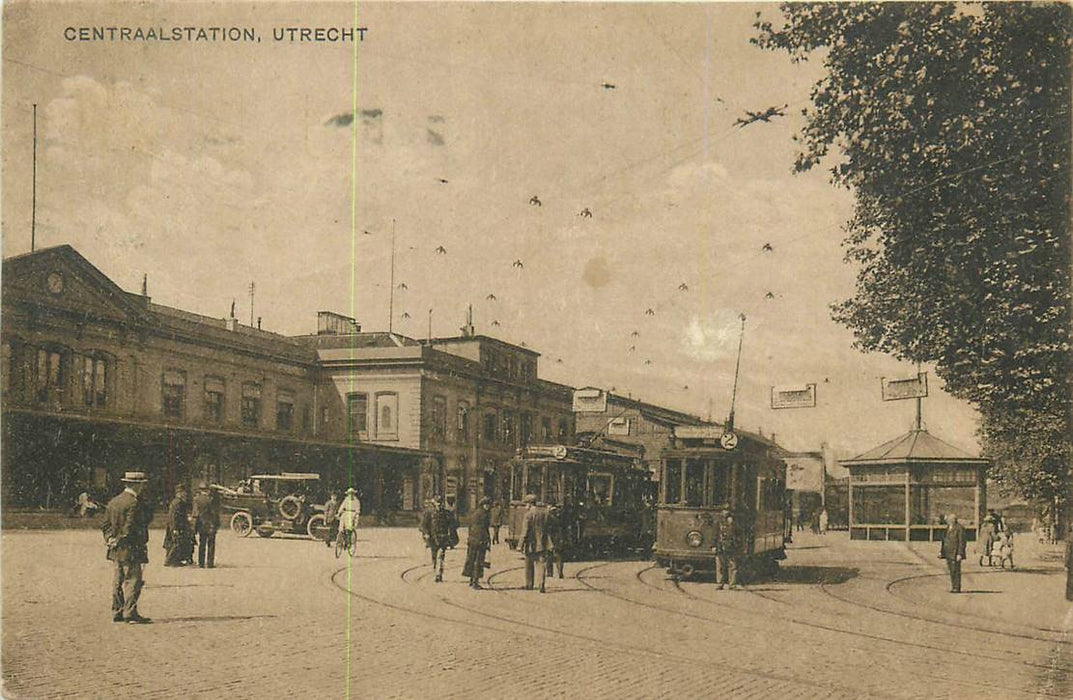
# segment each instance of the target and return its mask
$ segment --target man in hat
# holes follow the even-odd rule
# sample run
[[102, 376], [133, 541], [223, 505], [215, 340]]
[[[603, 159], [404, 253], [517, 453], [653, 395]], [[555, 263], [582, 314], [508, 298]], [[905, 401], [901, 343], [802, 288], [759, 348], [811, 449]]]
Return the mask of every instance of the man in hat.
[[329, 497], [325, 504], [324, 513], [324, 520], [328, 533], [325, 542], [326, 546], [330, 548], [334, 542], [337, 534], [339, 525], [338, 516], [338, 499], [335, 491], [330, 492]]
[[489, 530], [491, 521], [491, 500], [488, 496], [481, 498], [479, 510], [469, 527], [467, 542], [467, 557], [462, 576], [468, 576], [470, 588], [481, 589], [479, 581], [483, 574], [486, 553], [490, 546]]
[[951, 593], [961, 593], [961, 563], [966, 557], [966, 541], [964, 528], [958, 521], [956, 514], [950, 514], [947, 518], [948, 525], [942, 543], [939, 557], [946, 560], [950, 577]]
[[176, 487], [175, 495], [170, 503], [167, 528], [165, 535], [164, 546], [166, 553], [165, 566], [172, 567], [181, 566], [192, 561], [193, 553], [192, 541], [193, 533], [190, 524], [190, 510], [185, 486], [181, 484]]
[[568, 537], [568, 529], [563, 509], [559, 507], [557, 503], [551, 502], [547, 514], [547, 528], [555, 545], [554, 549], [549, 551], [546, 557], [546, 576], [552, 576], [557, 571], [559, 580], [564, 578], [564, 558]]
[[198, 494], [194, 499], [193, 515], [198, 541], [197, 553], [198, 557], [198, 564], [200, 568], [214, 568], [216, 535], [219, 527], [220, 509], [215, 492], [211, 491], [207, 483], [203, 480], [198, 486]]
[[151, 620], [139, 614], [137, 607], [143, 583], [143, 565], [148, 563], [147, 547], [149, 522], [153, 512], [147, 500], [140, 500], [140, 495], [148, 480], [143, 472], [127, 471], [123, 478], [124, 490], [107, 503], [102, 531], [107, 547], [107, 559], [115, 563], [111, 608], [114, 622], [147, 623]]
[[457, 545], [458, 541], [457, 529], [458, 525], [454, 512], [446, 509], [443, 496], [436, 496], [433, 500], [433, 507], [426, 510], [422, 517], [420, 528], [426, 545], [430, 550], [433, 568], [436, 572], [435, 581], [442, 582], [445, 556], [446, 550]]
[[531, 591], [534, 587], [536, 570], [539, 569], [539, 589], [541, 593], [545, 593], [546, 565], [548, 553], [554, 551], [555, 547], [551, 532], [548, 527], [546, 510], [537, 506], [537, 500], [535, 495], [528, 493], [523, 500], [527, 508], [519, 538], [519, 549], [526, 557], [525, 574], [525, 588]]
[[[356, 537], [356, 528], [358, 524], [361, 511], [361, 505], [354, 487], [348, 488], [344, 497], [338, 508], [336, 514], [339, 521], [339, 535], [348, 538]], [[349, 539], [343, 540], [348, 543]]]
[[716, 555], [715, 561], [716, 569], [716, 584], [718, 589], [724, 589], [728, 586], [733, 590], [738, 590], [742, 588], [739, 582], [739, 559], [743, 553], [743, 539], [741, 529], [736, 523], [733, 515], [728, 513], [723, 522], [719, 527], [715, 537], [715, 543], [712, 549]]

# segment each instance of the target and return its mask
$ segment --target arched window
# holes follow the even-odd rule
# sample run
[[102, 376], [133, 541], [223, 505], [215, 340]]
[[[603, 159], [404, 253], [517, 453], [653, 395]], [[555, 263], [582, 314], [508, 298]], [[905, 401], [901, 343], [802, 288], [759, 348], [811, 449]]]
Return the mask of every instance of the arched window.
[[164, 370], [162, 377], [162, 413], [167, 418], [179, 419], [183, 417], [185, 400], [186, 378], [185, 372], [178, 370]]
[[102, 408], [108, 406], [110, 373], [115, 361], [103, 353], [95, 351], [86, 352], [75, 357], [75, 370], [78, 376], [76, 391], [79, 403], [87, 407], [93, 407]]

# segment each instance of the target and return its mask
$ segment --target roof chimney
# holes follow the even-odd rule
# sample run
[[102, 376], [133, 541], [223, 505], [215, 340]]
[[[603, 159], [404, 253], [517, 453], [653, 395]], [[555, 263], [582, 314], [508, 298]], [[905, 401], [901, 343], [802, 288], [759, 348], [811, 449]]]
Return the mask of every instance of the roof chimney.
[[473, 337], [475, 334], [475, 328], [473, 324], [473, 317], [472, 306], [471, 303], [468, 307], [466, 324], [461, 329], [463, 337]]

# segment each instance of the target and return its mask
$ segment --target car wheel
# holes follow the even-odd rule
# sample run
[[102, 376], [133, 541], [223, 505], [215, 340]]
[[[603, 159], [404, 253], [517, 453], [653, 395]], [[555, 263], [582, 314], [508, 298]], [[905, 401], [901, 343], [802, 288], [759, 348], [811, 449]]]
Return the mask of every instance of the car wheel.
[[326, 525], [324, 515], [322, 514], [316, 514], [309, 519], [306, 529], [309, 536], [318, 541], [326, 541], [330, 533], [330, 528]]
[[235, 513], [232, 517], [230, 523], [230, 527], [235, 534], [241, 537], [248, 537], [251, 533], [253, 529], [253, 523], [252, 516], [247, 512], [241, 511]]

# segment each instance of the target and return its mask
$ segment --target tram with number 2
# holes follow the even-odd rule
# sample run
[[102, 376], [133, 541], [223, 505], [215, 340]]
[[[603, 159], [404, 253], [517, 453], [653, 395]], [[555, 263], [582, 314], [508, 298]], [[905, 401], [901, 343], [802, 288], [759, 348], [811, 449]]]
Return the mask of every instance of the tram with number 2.
[[654, 537], [652, 506], [654, 502], [654, 485], [649, 472], [637, 455], [589, 448], [555, 445], [551, 446], [532, 446], [520, 449], [510, 463], [510, 510], [507, 542], [512, 549], [517, 547], [526, 508], [522, 500], [528, 494], [535, 495], [541, 508], [556, 503], [562, 510], [563, 530], [567, 533], [565, 546], [576, 554], [583, 552], [635, 552], [647, 555]]
[[747, 573], [773, 575], [783, 559], [787, 529], [785, 486], [786, 464], [774, 456], [775, 444], [755, 436], [735, 434], [717, 426], [677, 426], [673, 444], [662, 452], [659, 499], [656, 509], [656, 538], [652, 553], [658, 565], [665, 567], [673, 577], [688, 578], [700, 571], [714, 571], [715, 553], [712, 548], [718, 531], [728, 514], [733, 515], [744, 541], [739, 563]]

